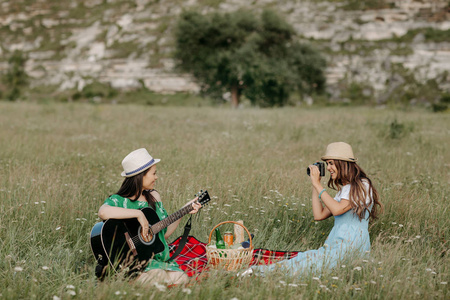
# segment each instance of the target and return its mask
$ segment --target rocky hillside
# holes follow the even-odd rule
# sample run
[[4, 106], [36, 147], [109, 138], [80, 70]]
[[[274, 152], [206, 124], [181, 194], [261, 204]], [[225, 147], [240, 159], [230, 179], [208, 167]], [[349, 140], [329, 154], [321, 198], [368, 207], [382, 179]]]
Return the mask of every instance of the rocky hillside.
[[[133, 89], [145, 87], [151, 91], [168, 93], [179, 92], [196, 92], [198, 87], [188, 74], [178, 74], [172, 56], [174, 48], [173, 31], [177, 17], [183, 9], [196, 9], [206, 13], [213, 11], [229, 12], [241, 9], [260, 10], [264, 8], [272, 8], [284, 15], [297, 31], [300, 38], [323, 51], [328, 61], [327, 78], [329, 92], [333, 101], [355, 101], [366, 96], [381, 104], [397, 96], [409, 102], [425, 101], [434, 102], [439, 94], [450, 91], [450, 5], [449, 1], [429, 0], [368, 0], [364, 1], [350, 0], [318, 1], [272, 0], [127, 0], [3, 0], [0, 4], [0, 72], [5, 73], [8, 68], [8, 59], [16, 49], [27, 55], [26, 70], [32, 86], [46, 86], [50, 89], [81, 91], [88, 84], [96, 81], [110, 84], [113, 89]], [[411, 91], [410, 96], [398, 92], [399, 87]]]

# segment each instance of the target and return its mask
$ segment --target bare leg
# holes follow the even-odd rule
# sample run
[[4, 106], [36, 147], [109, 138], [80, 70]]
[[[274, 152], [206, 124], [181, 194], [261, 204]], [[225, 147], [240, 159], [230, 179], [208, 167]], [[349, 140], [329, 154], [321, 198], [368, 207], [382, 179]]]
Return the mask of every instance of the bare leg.
[[137, 281], [144, 285], [150, 285], [154, 283], [162, 283], [170, 285], [174, 284], [179, 285], [185, 284], [189, 281], [189, 277], [183, 272], [177, 271], [168, 271], [160, 269], [153, 269], [143, 273], [138, 277]]
[[161, 269], [153, 269], [146, 272], [144, 272], [138, 277], [137, 282], [138, 282], [144, 285], [150, 285], [156, 282], [158, 283], [163, 282], [163, 283], [167, 283], [168, 279], [169, 279], [166, 274], [166, 271]]
[[170, 280], [169, 283], [170, 284], [180, 285], [188, 283], [189, 279], [189, 278], [186, 273], [178, 271], [165, 271], [167, 272], [167, 276], [169, 279]]

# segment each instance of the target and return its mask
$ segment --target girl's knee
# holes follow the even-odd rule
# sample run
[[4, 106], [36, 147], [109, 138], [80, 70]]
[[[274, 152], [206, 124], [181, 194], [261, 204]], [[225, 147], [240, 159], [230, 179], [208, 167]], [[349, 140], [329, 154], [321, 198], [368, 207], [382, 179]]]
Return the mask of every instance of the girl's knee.
[[166, 277], [165, 271], [160, 269], [155, 269], [144, 272], [137, 278], [137, 280], [138, 282], [142, 284], [150, 284], [154, 282], [156, 282], [165, 281]]
[[177, 271], [168, 271], [168, 276], [171, 282], [171, 284], [180, 285], [188, 283], [189, 279], [189, 278], [186, 273]]

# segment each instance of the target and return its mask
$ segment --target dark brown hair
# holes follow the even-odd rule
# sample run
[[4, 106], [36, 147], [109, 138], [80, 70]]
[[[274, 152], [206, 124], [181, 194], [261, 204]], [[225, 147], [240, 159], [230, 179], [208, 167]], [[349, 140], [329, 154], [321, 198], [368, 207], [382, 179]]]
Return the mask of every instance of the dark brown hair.
[[[349, 200], [352, 207], [353, 211], [359, 218], [361, 221], [365, 216], [365, 212], [368, 211], [371, 218], [376, 219], [379, 213], [382, 213], [384, 208], [382, 204], [379, 200], [379, 194], [366, 174], [355, 162], [351, 162], [340, 160], [333, 160], [337, 170], [337, 175], [335, 181], [330, 177], [328, 183], [328, 187], [340, 191], [342, 187], [347, 184], [350, 184], [350, 191]], [[367, 191], [363, 182], [367, 182], [370, 187]], [[371, 200], [367, 205], [366, 201], [367, 196]], [[373, 205], [372, 210], [369, 208]]]
[[151, 191], [143, 190], [142, 186], [143, 184], [143, 177], [148, 173], [151, 168], [148, 169], [134, 176], [125, 178], [116, 194], [120, 195], [121, 197], [125, 197], [130, 199], [131, 201], [135, 201], [139, 198], [142, 193], [151, 208], [155, 209], [155, 202], [156, 202], [155, 198], [151, 195]]

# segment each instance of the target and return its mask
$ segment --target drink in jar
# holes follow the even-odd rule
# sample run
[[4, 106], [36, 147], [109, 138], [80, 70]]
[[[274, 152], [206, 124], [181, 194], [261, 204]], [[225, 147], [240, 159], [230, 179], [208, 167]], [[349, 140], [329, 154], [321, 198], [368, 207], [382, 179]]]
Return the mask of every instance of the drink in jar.
[[224, 233], [223, 238], [225, 242], [229, 246], [233, 245], [233, 236], [232, 232], [228, 231]]

